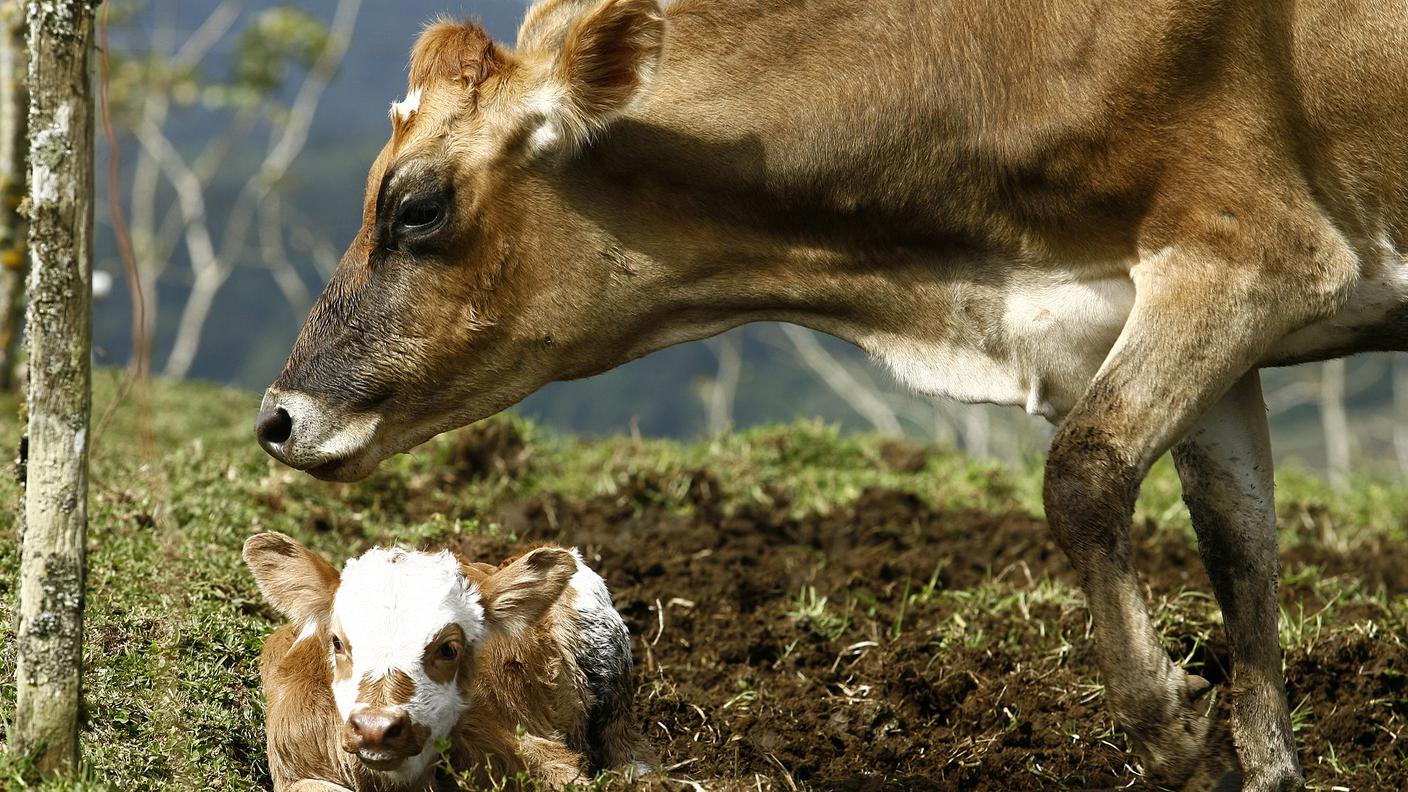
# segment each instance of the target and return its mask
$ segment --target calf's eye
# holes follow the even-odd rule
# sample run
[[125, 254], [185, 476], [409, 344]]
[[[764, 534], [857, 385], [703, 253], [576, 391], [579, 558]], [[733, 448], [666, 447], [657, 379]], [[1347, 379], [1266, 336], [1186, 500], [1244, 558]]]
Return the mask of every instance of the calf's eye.
[[445, 643], [440, 645], [438, 652], [439, 658], [443, 660], [453, 660], [457, 658], [458, 654], [458, 649], [453, 643]]
[[339, 637], [334, 635], [331, 640], [331, 645], [334, 652], [340, 654], [344, 652], [345, 648], [343, 643]]

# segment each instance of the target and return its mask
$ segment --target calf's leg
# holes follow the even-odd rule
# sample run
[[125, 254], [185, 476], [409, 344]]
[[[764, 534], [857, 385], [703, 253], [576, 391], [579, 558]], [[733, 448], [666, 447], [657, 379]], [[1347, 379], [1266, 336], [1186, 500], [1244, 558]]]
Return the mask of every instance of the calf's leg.
[[1302, 788], [1284, 686], [1276, 599], [1278, 564], [1271, 445], [1258, 372], [1248, 373], [1202, 417], [1190, 435], [1174, 448], [1174, 457], [1199, 543], [1200, 552], [1222, 611], [1233, 660], [1232, 733], [1245, 775], [1243, 792], [1278, 792]]

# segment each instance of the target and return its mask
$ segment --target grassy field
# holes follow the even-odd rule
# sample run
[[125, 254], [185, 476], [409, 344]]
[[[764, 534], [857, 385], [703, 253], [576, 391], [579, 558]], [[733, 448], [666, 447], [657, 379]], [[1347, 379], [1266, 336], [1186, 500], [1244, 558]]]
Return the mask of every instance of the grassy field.
[[[438, 439], [356, 485], [324, 485], [275, 465], [251, 440], [257, 395], [197, 385], [158, 384], [149, 403], [154, 430], [143, 433], [130, 399], [96, 430], [93, 453], [82, 780], [63, 784], [33, 780], [23, 760], [0, 752], [0, 780], [8, 789], [267, 789], [257, 677], [258, 649], [274, 622], [240, 560], [239, 546], [255, 530], [284, 530], [339, 562], [373, 544], [448, 545], [483, 553], [506, 552], [523, 540], [549, 538], [583, 545], [613, 588], [635, 636], [641, 687], [639, 710], [672, 778], [715, 786], [784, 789], [888, 781], [917, 788], [1086, 788], [1144, 783], [1102, 710], [1084, 609], [1041, 523], [1039, 463], [1013, 470], [972, 462], [950, 452], [850, 436], [813, 424], [768, 428], [686, 444], [629, 439], [586, 441], [557, 436], [510, 417]], [[1303, 764], [1317, 789], [1377, 790], [1408, 787], [1407, 735], [1408, 485], [1362, 480], [1336, 492], [1312, 477], [1287, 470], [1280, 477], [1285, 569], [1283, 634]], [[1169, 647], [1217, 681], [1226, 648], [1166, 461], [1146, 484], [1137, 520], [1141, 561]], [[12, 511], [0, 511], [0, 607], [12, 612], [18, 557]], [[0, 631], [0, 730], [13, 708], [13, 625], [6, 619]], [[0, 444], [12, 448], [19, 434], [14, 404], [0, 405]], [[94, 413], [102, 417], [112, 401], [114, 374], [101, 374]], [[14, 476], [0, 476], [0, 502], [17, 502]]]

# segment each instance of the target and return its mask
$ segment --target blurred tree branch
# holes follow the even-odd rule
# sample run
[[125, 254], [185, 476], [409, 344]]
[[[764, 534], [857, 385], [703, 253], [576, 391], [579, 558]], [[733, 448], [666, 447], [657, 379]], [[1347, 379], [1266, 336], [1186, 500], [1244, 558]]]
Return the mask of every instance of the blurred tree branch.
[[729, 430], [733, 425], [733, 410], [742, 367], [742, 337], [747, 328], [739, 328], [734, 331], [723, 334], [707, 341], [706, 345], [714, 355], [718, 363], [717, 374], [705, 390], [705, 399], [707, 410], [707, 431], [712, 435]]
[[881, 396], [873, 385], [864, 383], [855, 376], [818, 342], [812, 331], [792, 324], [783, 324], [778, 327], [804, 363], [838, 396], [869, 422], [875, 430], [885, 434], [898, 435], [902, 433], [897, 415]]
[[[154, 295], [158, 281], [177, 283], [188, 288], [163, 370], [167, 376], [184, 377], [192, 369], [215, 299], [237, 268], [253, 259], [266, 268], [293, 311], [303, 312], [310, 302], [309, 291], [286, 250], [279, 189], [304, 146], [325, 90], [343, 62], [360, 10], [362, 0], [339, 0], [329, 26], [290, 6], [279, 6], [254, 13], [238, 34], [230, 77], [212, 81], [202, 73], [203, 63], [228, 40], [243, 17], [238, 2], [224, 0], [173, 53], [169, 24], [157, 26], [149, 56], [126, 60], [114, 75], [114, 96], [127, 102], [127, 127], [139, 144], [131, 191], [132, 232], [144, 294]], [[209, 196], [217, 185], [230, 183], [231, 153], [262, 123], [271, 128], [267, 146], [258, 164], [237, 180], [237, 197], [220, 219], [212, 216]], [[194, 154], [183, 152], [169, 133], [174, 108], [198, 104], [206, 111], [228, 115], [224, 132], [210, 139]], [[291, 73], [304, 70], [287, 108], [277, 101]], [[155, 298], [146, 318], [146, 338], [155, 338], [159, 316]], [[167, 272], [179, 245], [184, 249], [190, 270]], [[312, 256], [321, 271], [325, 255]], [[257, 231], [257, 254], [252, 250]]]

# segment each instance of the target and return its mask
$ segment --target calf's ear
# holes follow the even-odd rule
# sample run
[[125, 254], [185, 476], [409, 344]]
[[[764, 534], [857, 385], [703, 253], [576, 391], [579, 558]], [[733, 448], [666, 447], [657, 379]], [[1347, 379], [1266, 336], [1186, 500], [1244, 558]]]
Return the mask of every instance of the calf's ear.
[[483, 580], [480, 584], [486, 623], [491, 631], [503, 631], [516, 634], [541, 621], [565, 589], [576, 570], [576, 558], [567, 550], [557, 547], [541, 547], [527, 553]]
[[253, 535], [244, 543], [243, 556], [254, 576], [262, 594], [274, 608], [293, 622], [303, 624], [313, 621], [326, 621], [330, 614], [334, 595], [340, 580], [339, 572], [323, 558], [282, 533], [269, 532]]
[[658, 0], [601, 0], [583, 11], [577, 3], [560, 3], [557, 15], [550, 15], [566, 29], [552, 66], [542, 127], [531, 138], [536, 149], [558, 145], [579, 146], [618, 117], [647, 91], [664, 51], [665, 21]]

